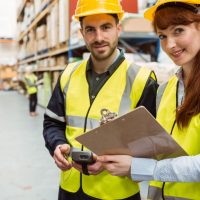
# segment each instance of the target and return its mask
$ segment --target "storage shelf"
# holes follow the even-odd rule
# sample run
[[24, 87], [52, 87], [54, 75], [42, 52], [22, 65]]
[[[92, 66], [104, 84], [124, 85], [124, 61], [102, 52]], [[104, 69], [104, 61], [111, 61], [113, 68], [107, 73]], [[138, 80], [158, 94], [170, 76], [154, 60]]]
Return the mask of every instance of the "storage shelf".
[[21, 65], [26, 64], [31, 62], [35, 62], [35, 61], [43, 59], [48, 57], [52, 57], [60, 54], [68, 52], [70, 50], [71, 50], [83, 47], [85, 46], [85, 44], [82, 40], [79, 44], [74, 45], [70, 47], [65, 47], [58, 49], [49, 51], [48, 53], [45, 53], [41, 55], [37, 55], [31, 58], [30, 58], [23, 60], [19, 61], [20, 66]]
[[158, 39], [158, 37], [155, 33], [151, 32], [153, 33], [139, 32], [122, 32], [120, 36], [120, 38], [124, 39], [127, 38], [139, 38], [154, 39]]
[[34, 28], [47, 14], [51, 11], [52, 7], [56, 4], [58, 0], [54, 0], [51, 4], [48, 4], [50, 5], [46, 7], [42, 12], [38, 13], [33, 21], [28, 27], [25, 31], [20, 34], [18, 41], [20, 41]]
[[[150, 44], [153, 45], [153, 48], [149, 47], [151, 46], [146, 47], [147, 51], [151, 54], [151, 60], [157, 60], [160, 50], [160, 44], [158, 36], [153, 32], [122, 32], [122, 33], [120, 36], [119, 42], [123, 45], [121, 46], [125, 46], [125, 48], [130, 50], [130, 52], [140, 54], [140, 50], [138, 50], [136, 49], [139, 48], [140, 49], [140, 46], [147, 44]], [[137, 48], [133, 48], [134, 45]], [[145, 58], [144, 61], [146, 62]]]
[[45, 68], [47, 67], [44, 68], [40, 68], [33, 71], [38, 72], [52, 71], [60, 71], [64, 70], [66, 66], [56, 66], [55, 67], [51, 67]]
[[19, 21], [21, 15], [24, 9], [26, 4], [28, 1], [29, 0], [24, 0], [20, 7], [19, 8], [17, 16], [17, 21]]
[[[34, 56], [30, 58], [20, 60], [19, 63], [21, 65], [33, 62], [46, 58], [51, 57], [64, 53], [69, 52], [67, 51], [72, 50], [80, 48], [85, 46], [85, 45], [84, 41], [82, 41], [78, 44], [74, 45], [70, 47], [68, 46], [53, 50], [50, 49], [47, 53], [45, 53], [38, 55], [36, 52], [35, 56]], [[156, 40], [158, 39], [157, 35], [153, 33], [148, 33], [130, 32], [123, 32], [120, 37], [122, 39], [133, 39], [133, 38], [137, 40], [137, 39], [141, 39]]]
[[0, 43], [9, 43], [16, 42], [16, 40], [10, 39], [0, 39]]

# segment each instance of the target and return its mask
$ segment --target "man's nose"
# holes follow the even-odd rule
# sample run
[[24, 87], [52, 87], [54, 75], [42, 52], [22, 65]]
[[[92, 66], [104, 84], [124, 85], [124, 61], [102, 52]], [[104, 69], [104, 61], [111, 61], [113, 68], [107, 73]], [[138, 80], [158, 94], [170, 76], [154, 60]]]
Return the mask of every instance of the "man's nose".
[[97, 42], [101, 42], [103, 39], [103, 34], [101, 30], [99, 29], [97, 30], [96, 31], [96, 40]]

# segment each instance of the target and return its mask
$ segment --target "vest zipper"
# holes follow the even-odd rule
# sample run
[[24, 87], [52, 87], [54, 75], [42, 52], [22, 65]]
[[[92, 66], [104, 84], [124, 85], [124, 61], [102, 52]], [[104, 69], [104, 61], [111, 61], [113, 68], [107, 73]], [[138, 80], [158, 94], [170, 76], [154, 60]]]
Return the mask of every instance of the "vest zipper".
[[[109, 79], [110, 77], [111, 79], [112, 74], [105, 82], [96, 94], [94, 100], [93, 98], [92, 102], [90, 98], [90, 107], [89, 107], [85, 117], [84, 125], [84, 129], [83, 133], [87, 132], [86, 131], [87, 125], [87, 120], [89, 112], [93, 104], [93, 103], [95, 100], [98, 94], [101, 90], [104, 85], [106, 84]], [[82, 185], [82, 173], [80, 173], [80, 188], [83, 192]], [[81, 149], [83, 152], [83, 146], [82, 144]], [[123, 59], [122, 63], [124, 61]]]
[[[90, 104], [90, 107], [89, 107], [85, 117], [84, 125], [84, 129], [83, 133], [85, 133], [86, 132], [87, 124], [88, 115], [94, 101]], [[80, 173], [80, 188], [83, 192], [82, 185], [82, 173]], [[83, 152], [83, 146], [82, 144], [81, 149]]]

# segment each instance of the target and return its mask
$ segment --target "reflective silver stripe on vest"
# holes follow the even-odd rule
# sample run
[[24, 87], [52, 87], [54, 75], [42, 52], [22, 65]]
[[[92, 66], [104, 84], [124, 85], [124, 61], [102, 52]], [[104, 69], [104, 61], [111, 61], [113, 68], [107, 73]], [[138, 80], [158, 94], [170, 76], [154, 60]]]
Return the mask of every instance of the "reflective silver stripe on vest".
[[[66, 122], [67, 120], [67, 125], [72, 126], [70, 127], [84, 128], [85, 118], [86, 117], [76, 116], [67, 116], [66, 119], [67, 119]], [[97, 120], [89, 118], [87, 118], [87, 129], [93, 129], [99, 126], [100, 126], [100, 122]]]
[[78, 67], [81, 63], [83, 61], [81, 61], [77, 63], [74, 67], [70, 74], [68, 81], [64, 87], [63, 89], [64, 103], [65, 101], [64, 105], [65, 111], [67, 110], [66, 105], [67, 105], [66, 100], [66, 96], [68, 89], [68, 88], [70, 81], [71, 77], [73, 73]]
[[131, 64], [127, 71], [126, 77], [127, 76], [126, 80], [126, 84], [125, 89], [123, 94], [122, 99], [120, 103], [119, 112], [119, 116], [120, 116], [130, 111], [130, 108], [132, 103], [130, 97], [131, 92], [133, 84], [134, 81], [141, 67], [133, 64]]
[[96, 128], [100, 126], [100, 121], [95, 119], [89, 118], [87, 118], [87, 129], [92, 129]]
[[148, 199], [151, 200], [162, 200], [162, 189], [157, 187], [149, 186], [148, 193]]
[[156, 113], [158, 110], [158, 108], [160, 104], [161, 100], [162, 97], [166, 87], [168, 83], [167, 81], [166, 83], [165, 83], [160, 86], [159, 87], [157, 92], [156, 101]]
[[78, 67], [81, 63], [83, 61], [81, 61], [77, 63], [74, 67], [70, 74], [69, 80], [68, 81], [64, 88], [63, 92], [65, 101], [66, 99], [66, 93], [67, 93], [70, 80], [73, 73]]
[[[66, 121], [67, 125], [72, 126], [70, 127], [84, 128], [85, 118], [86, 117], [76, 116], [66, 116]], [[74, 67], [70, 74], [70, 75], [69, 79], [67, 83], [64, 87], [63, 93], [64, 95], [65, 103], [66, 101], [66, 95], [68, 91], [68, 87], [70, 82], [71, 77], [73, 73], [79, 66], [82, 62], [83, 61], [81, 61], [77, 63]], [[89, 118], [87, 118], [87, 129], [93, 129], [99, 126], [100, 124], [101, 123], [97, 120]], [[66, 110], [68, 109], [66, 108], [65, 108]], [[66, 103], [65, 104], [66, 106]]]
[[46, 109], [45, 112], [45, 114], [52, 118], [62, 122], [66, 122], [65, 117], [62, 117], [57, 115], [50, 110], [48, 109]]

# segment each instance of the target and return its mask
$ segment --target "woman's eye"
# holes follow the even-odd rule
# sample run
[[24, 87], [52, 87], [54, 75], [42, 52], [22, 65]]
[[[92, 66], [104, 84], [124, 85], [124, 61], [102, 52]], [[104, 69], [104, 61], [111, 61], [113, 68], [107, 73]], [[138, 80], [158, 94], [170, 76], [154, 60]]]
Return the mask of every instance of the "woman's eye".
[[179, 34], [184, 31], [183, 30], [182, 28], [176, 28], [175, 30], [175, 34]]
[[162, 40], [166, 37], [164, 35], [160, 35], [158, 36], [160, 40]]

